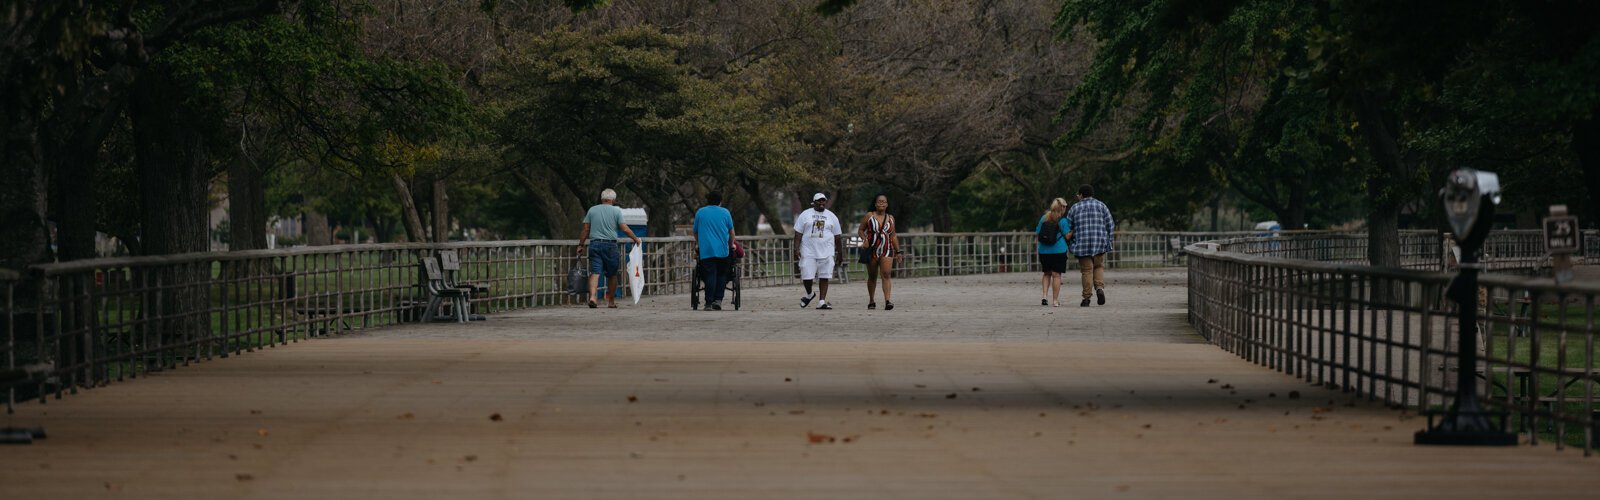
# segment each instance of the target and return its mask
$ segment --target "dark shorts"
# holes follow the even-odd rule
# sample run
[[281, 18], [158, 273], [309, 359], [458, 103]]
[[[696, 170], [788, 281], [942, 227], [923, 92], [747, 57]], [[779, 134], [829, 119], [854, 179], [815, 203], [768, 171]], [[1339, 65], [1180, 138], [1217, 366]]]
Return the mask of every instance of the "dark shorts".
[[1038, 259], [1043, 272], [1066, 273], [1068, 258], [1066, 253], [1058, 254], [1039, 254]]
[[589, 264], [591, 274], [608, 277], [617, 275], [620, 269], [620, 256], [618, 244], [614, 241], [591, 241], [588, 248]]

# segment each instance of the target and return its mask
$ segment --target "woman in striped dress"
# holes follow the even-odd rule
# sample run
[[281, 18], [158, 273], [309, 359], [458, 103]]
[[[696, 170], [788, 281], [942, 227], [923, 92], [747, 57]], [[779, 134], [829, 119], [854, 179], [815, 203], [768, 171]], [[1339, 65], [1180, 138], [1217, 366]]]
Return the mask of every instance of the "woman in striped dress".
[[879, 194], [874, 198], [873, 209], [864, 216], [858, 228], [858, 235], [864, 244], [861, 251], [870, 253], [870, 260], [867, 265], [867, 286], [869, 294], [868, 309], [876, 309], [875, 295], [878, 279], [882, 281], [885, 310], [892, 310], [890, 274], [894, 266], [900, 258], [898, 237], [895, 231], [895, 221], [893, 216], [887, 213], [888, 202], [886, 194]]

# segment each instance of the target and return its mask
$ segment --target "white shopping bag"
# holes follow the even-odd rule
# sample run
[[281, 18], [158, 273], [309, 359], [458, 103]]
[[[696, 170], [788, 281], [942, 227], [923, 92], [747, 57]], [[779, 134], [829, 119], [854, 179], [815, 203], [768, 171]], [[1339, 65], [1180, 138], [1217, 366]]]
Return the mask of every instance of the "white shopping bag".
[[643, 262], [642, 253], [642, 249], [640, 245], [634, 245], [628, 256], [626, 270], [629, 276], [629, 287], [633, 300], [634, 305], [638, 303], [643, 289], [645, 285], [645, 281], [642, 272]]

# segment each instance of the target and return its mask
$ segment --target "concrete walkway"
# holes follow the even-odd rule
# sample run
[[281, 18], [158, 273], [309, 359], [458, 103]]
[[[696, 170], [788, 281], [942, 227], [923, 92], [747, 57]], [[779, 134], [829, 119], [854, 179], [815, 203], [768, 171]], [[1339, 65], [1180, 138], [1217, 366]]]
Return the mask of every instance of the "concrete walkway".
[[899, 280], [895, 311], [864, 310], [864, 283], [833, 289], [834, 312], [797, 308], [797, 288], [750, 290], [743, 311], [689, 311], [686, 296], [660, 297], [617, 309], [549, 308], [496, 316], [486, 323], [409, 326], [306, 342], [189, 367], [18, 409], [6, 425], [46, 424], [52, 437], [31, 446], [0, 447], [0, 498], [612, 498], [616, 497], [1115, 498], [1586, 497], [1600, 490], [1599, 459], [1546, 446], [1502, 449], [1417, 447], [1410, 440], [1425, 420], [1363, 402], [1251, 364], [1202, 342], [1184, 322], [1184, 273], [1165, 271], [1112, 271], [1108, 306], [1038, 307], [1036, 276], [1017, 275]]

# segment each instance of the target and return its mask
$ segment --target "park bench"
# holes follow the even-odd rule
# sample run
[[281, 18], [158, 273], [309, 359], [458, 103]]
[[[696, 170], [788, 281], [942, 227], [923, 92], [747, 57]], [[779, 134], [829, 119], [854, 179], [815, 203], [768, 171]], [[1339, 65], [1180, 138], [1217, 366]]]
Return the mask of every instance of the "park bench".
[[[54, 372], [54, 364], [49, 362], [42, 362], [0, 371], [0, 387], [11, 387], [19, 384], [31, 382], [40, 383], [47, 381]], [[2, 427], [0, 431], [0, 444], [30, 444], [37, 439], [43, 439], [47, 437], [43, 427]]]
[[[428, 296], [428, 301], [421, 318], [425, 321], [448, 321], [453, 318], [458, 322], [467, 322], [471, 320], [470, 309], [470, 300], [471, 290], [453, 287], [448, 285], [438, 262], [434, 259], [424, 258], [422, 263], [426, 280], [424, 285]], [[440, 311], [447, 301], [452, 313], [448, 316], [441, 316]]]
[[455, 250], [441, 250], [438, 254], [439, 263], [443, 273], [445, 287], [467, 290], [471, 296], [480, 296], [487, 295], [490, 291], [490, 285], [475, 283], [460, 283], [459, 278], [461, 267], [459, 256]]

